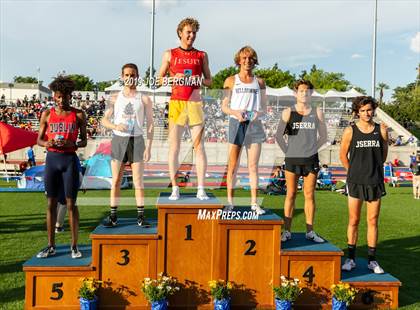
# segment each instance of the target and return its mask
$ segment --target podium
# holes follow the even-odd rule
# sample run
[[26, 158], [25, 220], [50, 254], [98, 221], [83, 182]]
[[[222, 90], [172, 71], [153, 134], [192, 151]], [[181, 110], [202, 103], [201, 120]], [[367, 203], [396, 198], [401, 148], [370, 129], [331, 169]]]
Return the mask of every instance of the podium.
[[78, 291], [83, 277], [94, 277], [104, 282], [98, 293], [101, 309], [151, 309], [141, 291], [141, 282], [145, 277], [156, 278], [161, 271], [177, 278], [182, 289], [168, 300], [170, 307], [176, 309], [213, 309], [208, 280], [224, 279], [233, 282], [232, 299], [232, 309], [275, 309], [275, 304], [272, 286], [280, 286], [280, 276], [299, 278], [304, 289], [303, 293], [294, 304], [294, 309], [331, 309], [330, 286], [340, 281], [347, 282], [359, 289], [353, 309], [369, 309], [377, 307], [396, 309], [398, 305], [399, 280], [389, 274], [379, 275], [372, 274], [366, 267], [367, 261], [358, 260], [356, 269], [349, 273], [341, 272], [343, 251], [328, 242], [320, 244], [306, 240], [304, 233], [292, 233], [292, 239], [282, 244], [280, 240], [283, 219], [268, 209], [266, 214], [256, 217], [249, 207], [238, 207], [230, 212], [222, 211], [223, 206], [217, 198], [211, 195], [209, 200], [201, 201], [191, 194], [185, 194], [177, 201], [168, 200], [169, 193], [161, 193], [157, 199], [158, 219], [152, 220], [149, 228], [139, 227], [135, 219], [119, 218], [117, 227], [109, 228], [99, 225], [90, 235], [91, 245], [79, 246], [83, 256], [80, 260], [70, 258], [70, 245], [57, 245], [57, 255], [43, 259], [32, 257], [22, 266], [26, 276], [25, 299], [25, 309], [79, 309]]

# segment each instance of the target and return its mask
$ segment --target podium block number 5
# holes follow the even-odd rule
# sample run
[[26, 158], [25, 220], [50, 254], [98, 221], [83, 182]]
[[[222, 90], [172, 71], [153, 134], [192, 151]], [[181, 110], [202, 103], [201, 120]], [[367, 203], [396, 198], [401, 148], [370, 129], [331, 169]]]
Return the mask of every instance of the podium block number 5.
[[121, 262], [117, 262], [118, 265], [123, 266], [128, 264], [130, 260], [129, 256], [127, 255], [129, 255], [129, 251], [125, 249], [124, 249], [119, 252], [123, 254], [121, 258], [124, 260]]
[[247, 240], [245, 243], [245, 244], [249, 244], [249, 248], [245, 251], [244, 255], [254, 255], [252, 256], [256, 255], [257, 250], [252, 250], [255, 248], [256, 244], [257, 243], [253, 240]]
[[53, 300], [60, 300], [63, 296], [63, 290], [59, 289], [64, 286], [62, 282], [59, 283], [53, 283], [52, 286], [52, 293], [57, 295], [55, 296], [51, 296], [50, 299]]

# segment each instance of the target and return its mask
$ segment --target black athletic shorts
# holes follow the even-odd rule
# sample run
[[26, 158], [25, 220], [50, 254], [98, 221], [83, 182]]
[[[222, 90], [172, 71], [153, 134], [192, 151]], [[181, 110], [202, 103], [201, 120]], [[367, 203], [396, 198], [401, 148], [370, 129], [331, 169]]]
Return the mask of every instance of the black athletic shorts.
[[229, 120], [229, 143], [234, 144], [239, 146], [252, 144], [257, 143], [263, 143], [266, 138], [263, 126], [260, 120], [240, 122], [236, 119], [231, 117]]
[[54, 198], [58, 198], [63, 187], [64, 189], [64, 193], [66, 198], [76, 199], [79, 186], [79, 170], [77, 161], [78, 161], [76, 153], [68, 153], [48, 152], [46, 157], [45, 168], [44, 181], [47, 197]]
[[313, 173], [313, 174], [317, 175], [320, 169], [319, 164], [318, 162], [305, 164], [296, 164], [292, 163], [286, 159], [285, 162], [285, 170], [293, 173], [299, 176], [305, 176], [305, 177], [309, 175], [309, 173]]
[[370, 202], [371, 201], [375, 201], [386, 195], [386, 193], [384, 183], [374, 184], [357, 184], [349, 182], [348, 181], [346, 185], [348, 194], [351, 197]]
[[114, 159], [124, 163], [128, 162], [131, 163], [139, 162], [143, 161], [144, 152], [145, 148], [145, 144], [143, 136], [130, 137], [125, 137], [114, 135], [112, 139], [111, 146], [111, 155], [112, 159]]

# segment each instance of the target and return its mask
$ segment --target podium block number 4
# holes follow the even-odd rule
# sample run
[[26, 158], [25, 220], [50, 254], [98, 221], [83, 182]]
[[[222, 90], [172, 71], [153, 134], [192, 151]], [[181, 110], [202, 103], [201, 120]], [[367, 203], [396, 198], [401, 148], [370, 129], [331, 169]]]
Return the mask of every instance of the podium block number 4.
[[58, 300], [62, 299], [63, 295], [64, 294], [62, 289], [60, 288], [63, 287], [63, 282], [58, 282], [60, 283], [52, 283], [52, 294], [50, 298], [52, 300]]
[[303, 274], [303, 278], [307, 278], [307, 282], [308, 284], [312, 284], [313, 283], [313, 279], [315, 276], [314, 272], [313, 271], [313, 266], [310, 266]]

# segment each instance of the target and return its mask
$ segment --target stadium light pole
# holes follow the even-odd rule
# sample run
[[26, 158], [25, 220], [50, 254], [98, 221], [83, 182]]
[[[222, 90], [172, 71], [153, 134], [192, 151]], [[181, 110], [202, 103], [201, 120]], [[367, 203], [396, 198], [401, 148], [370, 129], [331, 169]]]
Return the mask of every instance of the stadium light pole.
[[155, 0], [152, 0], [151, 22], [151, 40], [150, 57], [150, 61], [149, 80], [149, 87], [152, 89], [153, 93], [153, 103], [155, 103], [155, 85], [150, 84], [153, 80], [154, 72], [153, 74], [154, 62], [154, 38], [155, 18]]
[[374, 15], [373, 40], [372, 45], [373, 43], [372, 56], [372, 82], [371, 95], [374, 99], [375, 98], [376, 94], [376, 50], [377, 38], [376, 40], [377, 34], [377, 10], [378, 0], [375, 0], [374, 9]]

